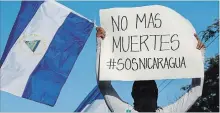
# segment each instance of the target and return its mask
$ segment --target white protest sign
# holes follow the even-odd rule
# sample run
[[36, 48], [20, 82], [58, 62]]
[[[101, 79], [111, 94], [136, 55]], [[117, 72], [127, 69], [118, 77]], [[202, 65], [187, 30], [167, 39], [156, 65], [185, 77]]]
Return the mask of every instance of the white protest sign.
[[105, 28], [106, 34], [106, 38], [102, 42], [101, 46], [100, 63], [100, 80], [121, 80], [125, 81], [142, 80], [165, 79], [190, 78], [195, 78], [204, 76], [204, 71], [202, 59], [202, 55], [200, 51], [196, 49], [197, 42], [194, 36], [195, 30], [189, 21], [173, 10], [169, 8], [162, 6], [156, 5], [149, 6], [130, 8], [118, 8], [104, 9], [100, 10], [100, 15], [101, 27]]

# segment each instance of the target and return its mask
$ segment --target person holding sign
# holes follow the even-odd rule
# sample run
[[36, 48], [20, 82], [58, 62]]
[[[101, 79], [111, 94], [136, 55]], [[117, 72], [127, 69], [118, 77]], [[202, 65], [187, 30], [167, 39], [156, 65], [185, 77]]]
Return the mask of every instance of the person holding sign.
[[[132, 92], [131, 94], [134, 100], [134, 110], [140, 112], [153, 112], [157, 111], [158, 112], [157, 108], [158, 108], [157, 104], [158, 94], [158, 89], [155, 81], [153, 80], [147, 80], [143, 81], [135, 81], [133, 85]], [[202, 92], [200, 91], [200, 88], [201, 88], [203, 83], [200, 78], [194, 78], [192, 81], [192, 87], [191, 92], [179, 99], [179, 102], [174, 103], [173, 106], [177, 107], [182, 107], [178, 104], [181, 103], [184, 105], [183, 103], [187, 104], [184, 108], [183, 106], [182, 109], [186, 110], [192, 103], [192, 101], [185, 101], [184, 102], [185, 98], [190, 98], [190, 96], [195, 95], [199, 95], [198, 93]], [[104, 39], [106, 35], [104, 29], [100, 27], [97, 27], [96, 30], [97, 30], [96, 37], [99, 39], [97, 40]], [[194, 35], [198, 42], [196, 48], [200, 50], [204, 50], [205, 47], [203, 43], [201, 42], [196, 34], [194, 34]], [[167, 112], [171, 111], [175, 111], [172, 106], [169, 106], [165, 108], [165, 112], [168, 108], [168, 111]], [[101, 42], [98, 42], [97, 48], [100, 49]], [[101, 85], [103, 83], [99, 83], [100, 89], [101, 88], [107, 84]], [[194, 89], [193, 88], [200, 85], [200, 87], [199, 88], [197, 87], [197, 89]], [[110, 91], [113, 92], [117, 94], [114, 89]], [[111, 86], [107, 86], [107, 88], [112, 88]], [[121, 98], [117, 95], [116, 94], [117, 98]], [[110, 85], [110, 83], [106, 83], [108, 84], [106, 85]], [[101, 91], [102, 93], [106, 93], [104, 92], [102, 92], [102, 90]], [[177, 109], [176, 111], [178, 111]]]

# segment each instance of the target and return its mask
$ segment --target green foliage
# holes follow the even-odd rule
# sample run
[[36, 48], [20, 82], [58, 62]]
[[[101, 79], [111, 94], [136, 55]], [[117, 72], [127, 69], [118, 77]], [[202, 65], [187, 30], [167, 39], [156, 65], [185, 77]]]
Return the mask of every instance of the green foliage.
[[206, 30], [205, 31], [201, 31], [199, 34], [199, 35], [202, 39], [201, 40], [205, 43], [211, 39], [214, 38], [214, 39], [218, 38], [219, 34], [219, 21], [217, 18], [212, 25], [208, 26]]
[[189, 112], [219, 112], [219, 55], [214, 56], [216, 57], [210, 58], [210, 59], [208, 63], [209, 64], [209, 68], [205, 71], [205, 76], [204, 80], [203, 91], [202, 95], [189, 110]]

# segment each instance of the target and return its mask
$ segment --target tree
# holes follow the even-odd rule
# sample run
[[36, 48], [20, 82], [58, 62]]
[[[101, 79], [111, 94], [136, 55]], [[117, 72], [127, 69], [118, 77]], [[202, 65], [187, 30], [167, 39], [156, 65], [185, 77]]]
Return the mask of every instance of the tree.
[[[205, 43], [207, 48], [208, 48], [208, 46], [219, 37], [219, 21], [217, 18], [212, 25], [208, 26], [206, 30], [205, 31], [201, 31], [199, 34], [200, 38], [201, 36], [201, 41], [204, 42], [204, 45]], [[210, 40], [210, 43], [209, 44], [206, 44], [207, 42], [209, 42]]]
[[194, 104], [189, 110], [189, 112], [219, 112], [219, 55], [217, 55], [214, 57], [209, 59], [208, 61], [209, 67], [205, 72], [205, 76], [204, 80], [203, 91], [202, 95]]

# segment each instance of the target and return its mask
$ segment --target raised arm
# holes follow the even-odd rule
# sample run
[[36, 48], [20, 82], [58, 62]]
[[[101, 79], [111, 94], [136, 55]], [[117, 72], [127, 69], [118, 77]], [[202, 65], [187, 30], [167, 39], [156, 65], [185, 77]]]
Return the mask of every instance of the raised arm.
[[[176, 102], [165, 107], [162, 109], [156, 111], [158, 112], [184, 112], [188, 111], [195, 102], [202, 94], [203, 85], [204, 81], [204, 77], [202, 78], [193, 78], [191, 84], [191, 89], [179, 99]], [[204, 45], [199, 39], [197, 35], [195, 33], [195, 37], [197, 40], [198, 41], [197, 46], [196, 48], [200, 50], [203, 58], [203, 64], [204, 62], [205, 47]]]
[[96, 28], [97, 32], [96, 36], [97, 38], [97, 62], [96, 67], [97, 79], [97, 83], [101, 92], [108, 107], [111, 112], [124, 112], [128, 109], [132, 111], [130, 112], [136, 112], [131, 105], [130, 105], [122, 100], [117, 93], [113, 87], [112, 88], [111, 81], [99, 81], [99, 66], [101, 65], [99, 65], [101, 49], [101, 43], [102, 41], [105, 37], [105, 33], [104, 29], [100, 28], [102, 27], [98, 27]]

